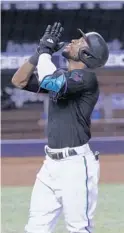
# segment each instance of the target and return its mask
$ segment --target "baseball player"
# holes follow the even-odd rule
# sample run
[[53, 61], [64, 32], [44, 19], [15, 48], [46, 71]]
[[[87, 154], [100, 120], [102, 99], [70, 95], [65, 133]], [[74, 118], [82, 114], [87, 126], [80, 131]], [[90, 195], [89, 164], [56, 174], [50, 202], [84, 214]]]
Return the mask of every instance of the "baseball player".
[[[61, 24], [57, 22], [52, 25], [54, 26], [49, 25], [40, 41], [39, 45], [35, 54], [17, 70], [12, 79], [12, 83], [17, 87], [30, 91], [38, 93], [49, 93], [49, 99], [48, 132], [48, 143], [45, 147], [46, 158], [42, 167], [38, 173], [36, 179], [32, 193], [29, 215], [29, 219], [24, 231], [28, 233], [48, 233], [52, 232], [59, 216], [63, 210], [66, 226], [69, 232], [76, 233], [93, 233], [93, 221], [94, 213], [96, 208], [98, 192], [99, 170], [99, 159], [92, 151], [89, 146], [89, 141], [91, 137], [90, 128], [90, 117], [99, 96], [99, 88], [96, 76], [94, 70], [99, 67], [103, 66], [106, 62], [108, 58], [108, 48], [102, 36], [95, 32], [85, 33], [79, 28], [79, 39], [74, 39], [63, 49], [62, 54], [68, 61], [67, 71], [60, 69], [57, 70], [51, 59], [53, 54], [65, 45], [61, 41], [61, 37], [63, 32], [63, 28]], [[36, 67], [38, 76], [33, 73]]]

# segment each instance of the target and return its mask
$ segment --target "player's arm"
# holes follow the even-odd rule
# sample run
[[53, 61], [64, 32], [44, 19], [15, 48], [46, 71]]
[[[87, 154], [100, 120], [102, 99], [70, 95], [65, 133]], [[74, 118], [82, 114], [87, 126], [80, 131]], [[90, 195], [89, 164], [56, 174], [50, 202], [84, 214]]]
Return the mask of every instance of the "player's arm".
[[12, 80], [12, 84], [16, 87], [23, 89], [28, 83], [36, 67], [28, 61], [26, 61], [16, 72], [13, 76], [11, 82]]
[[88, 73], [78, 72], [74, 72], [70, 73], [70, 77], [68, 77], [66, 76], [64, 71], [58, 71], [60, 72], [56, 72], [52, 75], [50, 75], [46, 76], [42, 81], [41, 80], [40, 87], [54, 92], [59, 96], [59, 98], [63, 97], [68, 98], [68, 96], [74, 94], [78, 92], [81, 92], [87, 90], [91, 91], [89, 90], [96, 88], [97, 83], [95, 80], [94, 74]]
[[[15, 87], [25, 90], [37, 93], [38, 91], [39, 93], [40, 81], [38, 79], [38, 77], [35, 72], [34, 73], [35, 67], [31, 64], [29, 63], [31, 62], [27, 62], [23, 64], [17, 71], [12, 78], [12, 82]], [[44, 92], [47, 93], [48, 91], [41, 88], [40, 89], [40, 93]]]
[[35, 74], [37, 73], [34, 73], [36, 66], [30, 63], [30, 59], [21, 66], [17, 71], [12, 78], [12, 82], [14, 86], [19, 88], [22, 89], [33, 92], [49, 92], [46, 90], [43, 89], [45, 88], [41, 88], [40, 85], [41, 80], [47, 75], [54, 74], [52, 73], [56, 70], [56, 66], [52, 63], [51, 59], [51, 55], [44, 53], [40, 55], [37, 67], [38, 75]]
[[48, 90], [41, 87], [40, 85], [42, 81], [42, 80], [45, 76], [50, 75], [54, 73], [56, 69], [56, 66], [52, 63], [51, 59], [51, 55], [45, 53], [40, 55], [37, 67], [37, 73], [33, 73], [30, 77], [30, 79], [29, 79], [27, 84], [26, 85], [23, 89], [26, 90], [33, 92], [40, 93], [48, 93]]
[[[39, 90], [41, 80], [46, 76], [46, 75], [51, 74], [57, 69], [51, 61], [51, 56], [54, 52], [59, 50], [64, 44], [63, 41], [59, 43], [63, 30], [63, 29], [60, 23], [54, 23], [54, 25], [53, 26], [49, 25], [47, 27], [44, 35], [40, 41], [39, 45], [35, 54], [31, 57], [30, 57], [29, 61], [25, 62], [17, 71], [12, 78], [12, 82], [14, 86], [31, 91], [36, 92], [36, 90]], [[39, 81], [33, 74], [33, 73], [37, 65], [38, 64], [38, 73]], [[42, 88], [40, 88], [40, 93], [42, 90]]]

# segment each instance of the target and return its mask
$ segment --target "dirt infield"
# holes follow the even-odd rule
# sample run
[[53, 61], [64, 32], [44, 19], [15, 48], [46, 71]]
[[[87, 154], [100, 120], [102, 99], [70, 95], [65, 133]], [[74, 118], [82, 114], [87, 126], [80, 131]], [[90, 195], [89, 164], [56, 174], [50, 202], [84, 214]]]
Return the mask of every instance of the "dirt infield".
[[[21, 158], [17, 158], [2, 158], [1, 161], [1, 171], [2, 177], [1, 182], [2, 186], [26, 186], [33, 185], [36, 175], [37, 172], [40, 168], [44, 158], [43, 157]], [[124, 183], [124, 155], [113, 155], [109, 156], [105, 155], [107, 156], [102, 156], [100, 157], [101, 171], [101, 175], [100, 182], [105, 183]]]

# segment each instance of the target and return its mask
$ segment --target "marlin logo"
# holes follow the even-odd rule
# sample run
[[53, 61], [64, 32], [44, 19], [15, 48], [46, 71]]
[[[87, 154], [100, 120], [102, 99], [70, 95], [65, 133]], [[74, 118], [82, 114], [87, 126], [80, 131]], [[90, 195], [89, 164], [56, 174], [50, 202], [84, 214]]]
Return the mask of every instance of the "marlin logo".
[[47, 42], [53, 43], [55, 42], [51, 39], [47, 39]]

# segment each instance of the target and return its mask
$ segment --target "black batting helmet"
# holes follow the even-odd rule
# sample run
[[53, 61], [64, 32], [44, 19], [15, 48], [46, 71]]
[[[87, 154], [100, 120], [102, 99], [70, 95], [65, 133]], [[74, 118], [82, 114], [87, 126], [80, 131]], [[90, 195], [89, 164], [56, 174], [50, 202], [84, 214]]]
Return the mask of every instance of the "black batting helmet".
[[79, 55], [78, 53], [79, 58], [87, 67], [92, 69], [97, 68], [103, 66], [104, 66], [108, 59], [109, 54], [108, 47], [105, 41], [102, 36], [98, 33], [94, 32], [90, 32], [85, 34], [81, 29], [78, 29], [78, 30], [83, 38], [85, 39], [88, 45], [88, 47], [82, 48], [79, 51]]

